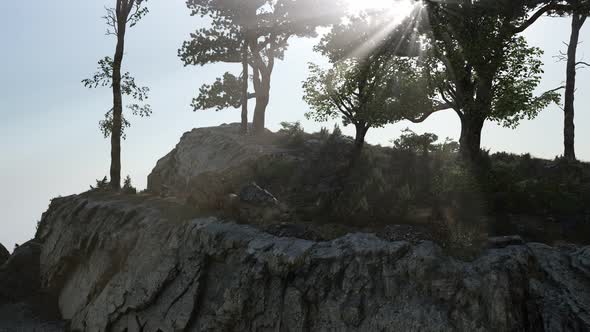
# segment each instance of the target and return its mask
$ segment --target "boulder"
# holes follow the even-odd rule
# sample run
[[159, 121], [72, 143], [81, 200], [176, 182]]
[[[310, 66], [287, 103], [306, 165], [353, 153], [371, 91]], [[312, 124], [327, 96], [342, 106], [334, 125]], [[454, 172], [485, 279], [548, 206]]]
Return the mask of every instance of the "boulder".
[[0, 269], [0, 331], [45, 331], [49, 332], [60, 331], [65, 331], [65, 322], [61, 321], [56, 299], [50, 294], [43, 291], [40, 284], [40, 263], [41, 243], [33, 240], [19, 246]]
[[1, 266], [7, 261], [10, 256], [10, 252], [1, 244], [0, 245], [0, 266]]
[[433, 242], [425, 241], [414, 244], [404, 241], [388, 241], [371, 234], [355, 233], [328, 241], [297, 239], [302, 230], [289, 231], [283, 236], [272, 235], [251, 226], [209, 218], [184, 219], [172, 212], [179, 207], [173, 201], [155, 198], [127, 201], [116, 195], [110, 196], [89, 193], [54, 200], [42, 219], [37, 238], [43, 243], [41, 251], [41, 285], [59, 296], [59, 309], [64, 318], [71, 321], [71, 330], [98, 331], [377, 331], [586, 331], [590, 329], [590, 281], [582, 271], [586, 270], [588, 247], [571, 252], [540, 244], [499, 241], [511, 245], [488, 249], [470, 262], [449, 256]]
[[39, 257], [41, 250], [41, 246], [38, 242], [30, 241], [15, 249], [14, 253], [10, 257], [0, 269], [0, 298], [7, 299], [11, 301], [15, 301], [34, 296], [40, 291], [39, 278]]
[[159, 161], [148, 177], [148, 191], [164, 196], [173, 196], [186, 199], [192, 205], [205, 208], [217, 208], [221, 207], [228, 194], [238, 192], [245, 181], [251, 181], [261, 160], [266, 158], [270, 159], [279, 158], [286, 152], [276, 144], [276, 138], [271, 134], [259, 136], [245, 136], [240, 133], [240, 124], [232, 124], [206, 128], [198, 128], [184, 134], [175, 148]]

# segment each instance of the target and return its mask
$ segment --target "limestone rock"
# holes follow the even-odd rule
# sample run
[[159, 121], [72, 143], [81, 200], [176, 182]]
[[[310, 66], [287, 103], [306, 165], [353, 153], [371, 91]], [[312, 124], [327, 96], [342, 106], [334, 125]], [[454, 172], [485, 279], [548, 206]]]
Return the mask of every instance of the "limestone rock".
[[587, 248], [572, 252], [537, 244], [517, 244], [486, 250], [477, 259], [468, 262], [449, 257], [435, 244], [427, 241], [416, 244], [388, 241], [371, 234], [352, 234], [330, 241], [315, 241], [272, 235], [251, 227], [211, 218], [180, 219], [171, 213], [174, 203], [153, 198], [125, 201], [117, 196], [109, 197], [87, 194], [55, 199], [42, 219], [37, 238], [43, 242], [41, 253], [41, 284], [59, 296], [59, 309], [65, 319], [71, 320], [71, 328], [87, 331], [351, 331], [587, 331], [590, 327], [590, 277], [582, 272], [587, 266]]

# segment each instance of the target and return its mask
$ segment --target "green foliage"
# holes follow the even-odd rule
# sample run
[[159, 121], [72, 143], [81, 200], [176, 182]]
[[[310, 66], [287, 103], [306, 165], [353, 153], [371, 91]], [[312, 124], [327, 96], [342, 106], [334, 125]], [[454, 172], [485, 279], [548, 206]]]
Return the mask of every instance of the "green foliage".
[[535, 98], [534, 93], [541, 81], [543, 72], [543, 63], [540, 59], [543, 53], [541, 49], [534, 47], [528, 47], [525, 37], [514, 37], [510, 47], [507, 52], [506, 59], [501, 65], [494, 82], [493, 93], [492, 111], [489, 119], [497, 122], [506, 127], [515, 128], [522, 119], [534, 119], [539, 112], [551, 104], [560, 102], [560, 95], [556, 90], [546, 92]]
[[334, 126], [331, 136], [334, 137], [342, 137], [343, 135], [342, 131], [339, 125], [336, 123]]
[[94, 191], [107, 191], [111, 189], [109, 182], [106, 176], [101, 180], [96, 180], [96, 186], [90, 186], [90, 189]]
[[198, 97], [194, 98], [191, 106], [194, 108], [194, 111], [200, 110], [215, 109], [217, 112], [227, 108], [239, 108], [242, 104], [242, 79], [228, 72], [226, 72], [222, 78], [217, 78], [215, 82], [211, 85], [205, 84], [200, 88]]
[[128, 174], [124, 180], [124, 183], [122, 188], [122, 192], [125, 194], [130, 194], [132, 195], [137, 194], [137, 189], [132, 185], [130, 176]]
[[426, 133], [419, 135], [414, 132], [408, 128], [402, 131], [402, 135], [394, 141], [394, 148], [404, 151], [411, 151], [415, 153], [421, 153], [425, 155], [432, 151], [436, 150], [435, 142], [438, 141], [438, 136], [434, 134], [430, 133]]
[[[339, 10], [334, 10], [339, 0], [304, 0], [300, 1], [284, 0], [257, 0], [253, 1], [235, 0], [220, 1], [208, 0], [188, 0], [187, 5], [193, 15], [210, 18], [211, 26], [202, 28], [191, 34], [191, 39], [184, 42], [178, 54], [185, 65], [203, 65], [213, 63], [239, 63], [243, 61], [244, 45], [246, 41], [248, 61], [253, 70], [254, 86], [256, 93], [260, 95], [267, 95], [270, 87], [270, 78], [276, 59], [282, 59], [288, 46], [288, 40], [292, 37], [316, 37], [316, 27], [329, 25], [339, 19]], [[237, 82], [241, 80], [226, 74], [223, 79], [219, 79], [211, 85], [202, 86], [199, 96], [193, 102], [193, 108], [198, 109], [207, 109], [214, 108], [218, 110], [231, 106], [236, 107], [240, 89], [236, 89]], [[310, 11], [316, 14], [310, 16]]]
[[400, 121], [411, 105], [413, 109], [418, 109], [432, 105], [428, 94], [419, 93], [421, 77], [415, 70], [415, 61], [408, 59], [397, 58], [393, 59], [373, 58], [361, 61], [353, 59], [344, 60], [334, 64], [332, 68], [325, 70], [314, 64], [309, 65], [310, 75], [303, 85], [304, 93], [304, 99], [313, 110], [305, 114], [307, 118], [322, 122], [341, 116], [344, 126], [351, 124], [358, 125], [367, 125], [367, 127], [381, 127], [387, 124]]
[[[127, 105], [127, 108], [134, 116], [147, 117], [151, 116], [152, 112], [151, 106], [146, 103], [150, 89], [144, 86], [138, 86], [129, 72], [125, 72], [121, 78], [121, 87], [122, 93], [137, 102]], [[113, 75], [113, 59], [108, 56], [98, 61], [98, 71], [94, 74], [92, 78], [82, 80], [83, 85], [88, 88], [108, 87], [112, 87]], [[105, 115], [105, 119], [99, 122], [99, 127], [105, 138], [111, 136], [113, 125], [113, 109], [111, 108]], [[126, 137], [124, 129], [130, 127], [130, 122], [122, 115], [122, 138]]]
[[305, 134], [304, 129], [299, 121], [293, 123], [285, 122], [281, 122], [282, 129], [278, 132], [284, 135], [285, 139], [284, 140], [285, 144], [290, 147], [300, 147], [304, 145], [305, 139]]
[[528, 13], [529, 5], [523, 2], [515, 3], [493, 3], [489, 2], [469, 5], [451, 2], [428, 2], [427, 7], [431, 30], [426, 32], [429, 39], [428, 59], [431, 85], [436, 88], [441, 99], [445, 100], [460, 116], [494, 121], [511, 128], [517, 126], [520, 120], [533, 118], [550, 103], [559, 101], [559, 95], [554, 91], [549, 91], [535, 97], [534, 93], [540, 82], [542, 73], [541, 49], [529, 47], [524, 37], [517, 36], [515, 26], [522, 22]]
[[330, 136], [330, 132], [329, 129], [325, 127], [321, 127], [320, 131], [318, 132], [319, 138], [323, 140], [327, 140]]

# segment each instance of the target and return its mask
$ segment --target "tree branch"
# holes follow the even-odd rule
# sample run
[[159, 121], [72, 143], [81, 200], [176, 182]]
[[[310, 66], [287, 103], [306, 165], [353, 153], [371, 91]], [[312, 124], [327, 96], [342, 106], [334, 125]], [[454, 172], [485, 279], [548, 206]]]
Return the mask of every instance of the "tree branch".
[[423, 122], [429, 117], [433, 114], [441, 111], [449, 109], [453, 109], [452, 105], [445, 103], [443, 104], [435, 105], [432, 110], [428, 112], [417, 118], [412, 118], [404, 116], [402, 117], [407, 120], [413, 123], [421, 123]]
[[528, 28], [534, 23], [541, 17], [545, 14], [551, 11], [567, 11], [572, 9], [572, 6], [553, 2], [549, 4], [542, 7], [536, 12], [520, 26], [512, 26], [512, 33], [520, 33], [524, 31]]

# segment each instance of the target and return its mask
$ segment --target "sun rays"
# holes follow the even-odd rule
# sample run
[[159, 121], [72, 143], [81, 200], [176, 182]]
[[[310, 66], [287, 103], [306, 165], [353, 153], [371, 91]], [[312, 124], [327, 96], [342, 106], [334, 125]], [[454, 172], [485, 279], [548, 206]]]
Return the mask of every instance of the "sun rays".
[[375, 48], [384, 43], [397, 30], [397, 36], [394, 40], [391, 51], [397, 53], [403, 43], [419, 44], [420, 40], [417, 31], [417, 27], [422, 17], [423, 6], [421, 1], [411, 0], [349, 0], [351, 7], [351, 15], [359, 15], [368, 14], [368, 21], [370, 26], [371, 36], [364, 42], [356, 47], [348, 56], [355, 58], [362, 58], [373, 52]]

